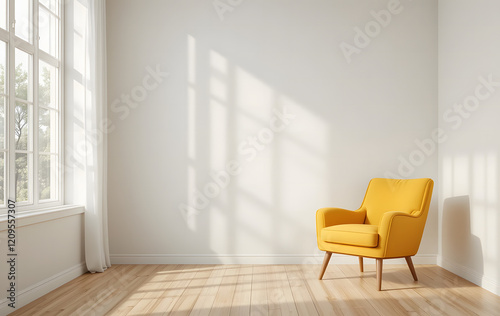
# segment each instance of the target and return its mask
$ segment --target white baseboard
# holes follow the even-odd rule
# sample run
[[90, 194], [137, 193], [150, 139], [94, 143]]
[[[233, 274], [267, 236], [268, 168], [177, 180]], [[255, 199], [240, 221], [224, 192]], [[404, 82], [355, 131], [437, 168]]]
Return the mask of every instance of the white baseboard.
[[11, 302], [6, 299], [0, 300], [0, 315], [6, 315], [11, 313], [59, 287], [79, 276], [87, 272], [87, 269], [85, 263], [81, 263], [44, 280], [27, 288], [17, 292], [16, 302], [15, 304], [16, 308], [14, 309], [7, 305]]
[[475, 270], [439, 256], [438, 259], [438, 265], [447, 270], [475, 284], [491, 292], [496, 295], [500, 295], [500, 284], [495, 280], [488, 277], [481, 273], [476, 272]]
[[[321, 264], [323, 259], [323, 254], [297, 255], [298, 254], [271, 255], [249, 254], [229, 255], [231, 254], [209, 255], [195, 254], [191, 255], [179, 254], [113, 254], [110, 256], [112, 264]], [[413, 257], [414, 264], [437, 264], [437, 255], [419, 254]], [[331, 263], [339, 264], [358, 264], [357, 257], [333, 254]], [[384, 264], [406, 264], [405, 259], [393, 259], [384, 261]], [[364, 259], [367, 264], [375, 263], [374, 259]]]

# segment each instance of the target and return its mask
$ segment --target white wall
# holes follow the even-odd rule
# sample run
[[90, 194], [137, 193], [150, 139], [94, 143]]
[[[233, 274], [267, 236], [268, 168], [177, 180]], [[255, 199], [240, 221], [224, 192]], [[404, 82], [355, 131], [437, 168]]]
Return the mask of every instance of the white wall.
[[[500, 20], [498, 16], [500, 5], [499, 1], [440, 0], [439, 5], [439, 108], [440, 126], [446, 130], [449, 139], [440, 146], [439, 155], [440, 198], [441, 260], [443, 267], [484, 287], [495, 293], [500, 295], [500, 235], [499, 231], [500, 223], [500, 165], [500, 128], [498, 122], [500, 115], [500, 44]], [[489, 88], [482, 81], [489, 81], [489, 76], [497, 85]]]
[[[24, 218], [16, 220], [16, 278], [16, 305], [17, 309], [85, 272], [83, 236], [83, 216], [81, 211], [77, 214], [63, 217], [55, 216], [36, 216], [29, 218]], [[15, 311], [6, 305], [11, 302], [6, 300], [10, 282], [7, 278], [10, 267], [7, 263], [7, 243], [8, 239], [6, 222], [1, 222], [0, 227], [0, 270], [2, 274], [0, 281], [0, 288], [3, 294], [0, 300], [0, 316]], [[47, 221], [37, 222], [36, 218], [47, 217]]]
[[[437, 5], [435, 1], [307, 1], [246, 1], [224, 13], [222, 22], [210, 1], [155, 1], [109, 0], [107, 6], [109, 111], [110, 118], [109, 151], [109, 209], [110, 249], [114, 262], [299, 262], [306, 256], [318, 253], [315, 238], [315, 212], [319, 207], [334, 206], [355, 209], [360, 205], [370, 178], [384, 176], [437, 178], [437, 149], [430, 145], [425, 155], [415, 143], [431, 137], [437, 125]], [[212, 181], [210, 172], [224, 170], [226, 162], [241, 161], [241, 174], [231, 177], [226, 188], [215, 198], [197, 201], [198, 211], [186, 214], [178, 208], [183, 203], [195, 206], [192, 196]], [[285, 108], [296, 117], [260, 151], [250, 149], [247, 138], [260, 134], [265, 138], [274, 110]], [[437, 205], [433, 202], [420, 252], [432, 262], [437, 254]], [[375, 17], [369, 11], [387, 10], [388, 5], [394, 13], [389, 24], [378, 31]], [[355, 36], [360, 47], [348, 63], [340, 47], [342, 42], [354, 45]], [[366, 46], [354, 30], [363, 27], [368, 24], [376, 34]], [[170, 76], [150, 76], [157, 67]], [[402, 165], [401, 159], [413, 161], [413, 166]]]

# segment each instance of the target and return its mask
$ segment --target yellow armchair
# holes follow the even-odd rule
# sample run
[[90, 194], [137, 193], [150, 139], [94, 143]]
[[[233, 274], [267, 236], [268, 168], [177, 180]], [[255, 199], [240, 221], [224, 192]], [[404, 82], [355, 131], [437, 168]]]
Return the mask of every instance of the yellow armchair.
[[316, 214], [317, 240], [319, 249], [326, 252], [320, 274], [318, 279], [322, 279], [332, 254], [335, 253], [358, 256], [361, 272], [363, 272], [363, 257], [376, 258], [377, 282], [379, 292], [381, 288], [383, 259], [396, 258], [405, 258], [414, 279], [418, 280], [411, 258], [417, 253], [420, 244], [428, 213], [434, 184], [433, 180], [427, 178], [404, 180], [375, 178], [370, 181], [361, 207], [357, 210], [353, 211], [337, 208], [323, 208], [318, 210]]

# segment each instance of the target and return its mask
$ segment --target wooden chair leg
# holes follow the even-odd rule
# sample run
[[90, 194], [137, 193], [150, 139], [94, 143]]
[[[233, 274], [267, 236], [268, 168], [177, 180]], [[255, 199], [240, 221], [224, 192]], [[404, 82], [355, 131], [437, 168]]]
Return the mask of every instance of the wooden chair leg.
[[326, 270], [328, 264], [330, 260], [332, 253], [330, 252], [326, 252], [325, 255], [322, 266], [321, 271], [319, 276], [319, 280], [322, 280], [324, 274]]
[[360, 272], [364, 272], [363, 261], [363, 257], [360, 256], [359, 259]]
[[415, 281], [418, 281], [417, 275], [412, 261], [411, 257], [405, 257], [407, 264]]
[[383, 260], [384, 259], [377, 258], [376, 261], [376, 269], [377, 281], [378, 291], [381, 291], [382, 279]]

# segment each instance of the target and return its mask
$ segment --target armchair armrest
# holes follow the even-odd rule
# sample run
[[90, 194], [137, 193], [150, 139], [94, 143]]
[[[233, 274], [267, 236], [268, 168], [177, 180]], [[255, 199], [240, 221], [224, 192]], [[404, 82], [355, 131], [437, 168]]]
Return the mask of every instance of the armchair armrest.
[[388, 211], [390, 212], [385, 212], [381, 220], [379, 227], [379, 232], [386, 231], [390, 230], [390, 228], [393, 223], [395, 218], [399, 216], [407, 218], [417, 218], [417, 217], [408, 213], [403, 212], [399, 211]]
[[411, 256], [415, 255], [418, 250], [423, 233], [426, 217], [419, 213], [414, 215], [398, 211], [392, 211], [384, 213], [379, 226], [380, 245], [385, 245], [385, 257], [396, 257]]
[[363, 224], [366, 216], [366, 209], [360, 209], [356, 211], [352, 211], [344, 209], [338, 208], [321, 208], [316, 213], [316, 220], [317, 240], [319, 248], [323, 250], [321, 244], [321, 239], [320, 237], [322, 229], [329, 226], [345, 224]]
[[365, 218], [366, 214], [366, 210], [360, 209], [356, 211], [352, 211], [344, 209], [338, 208], [320, 208], [316, 213], [316, 218], [317, 230], [319, 231], [324, 228], [329, 226], [345, 224], [360, 224], [364, 223]]

